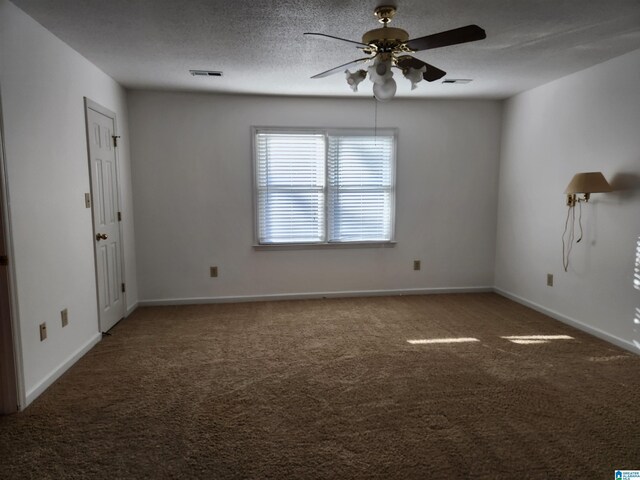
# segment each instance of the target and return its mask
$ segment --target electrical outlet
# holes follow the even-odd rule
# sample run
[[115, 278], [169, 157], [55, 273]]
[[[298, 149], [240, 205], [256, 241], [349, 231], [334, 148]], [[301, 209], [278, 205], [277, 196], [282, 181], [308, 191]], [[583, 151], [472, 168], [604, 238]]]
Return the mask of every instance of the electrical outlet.
[[47, 337], [47, 331], [46, 322], [39, 325], [40, 339], [40, 341], [44, 341]]
[[421, 261], [419, 260], [414, 260], [413, 265], [413, 270], [417, 271], [421, 270]]
[[210, 269], [210, 277], [218, 277], [218, 267], [216, 266], [211, 266]]
[[63, 328], [67, 326], [68, 324], [68, 311], [66, 308], [61, 311], [61, 324]]
[[553, 274], [547, 274], [547, 286], [548, 286], [552, 287], [553, 285], [554, 278]]

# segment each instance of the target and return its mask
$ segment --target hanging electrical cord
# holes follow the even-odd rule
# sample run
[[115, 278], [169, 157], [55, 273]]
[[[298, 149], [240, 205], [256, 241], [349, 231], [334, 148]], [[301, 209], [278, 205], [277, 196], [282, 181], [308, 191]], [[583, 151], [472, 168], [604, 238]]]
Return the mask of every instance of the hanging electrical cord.
[[573, 223], [569, 235], [569, 243], [565, 242], [565, 236], [566, 236], [569, 224], [569, 220], [574, 207], [570, 206], [569, 205], [566, 218], [564, 231], [562, 237], [562, 244], [563, 262], [564, 272], [568, 271], [569, 261], [569, 257], [572, 245], [573, 227]]
[[582, 219], [582, 206], [581, 202], [578, 202], [579, 212], [579, 216], [578, 220], [580, 232], [580, 235], [578, 239], [575, 243], [579, 243], [582, 240], [583, 236], [583, 231], [581, 217]]
[[[575, 237], [575, 204], [567, 206], [568, 208], [564, 231], [562, 237], [563, 265], [565, 273], [568, 271], [570, 253], [571, 253]], [[577, 202], [579, 211], [578, 217], [579, 233], [580, 231], [579, 238], [574, 242], [578, 243], [583, 239], [583, 230], [581, 218], [582, 218], [582, 207], [581, 202]], [[567, 231], [569, 231], [568, 241], [565, 242], [565, 236], [567, 235]], [[571, 217], [571, 225], [569, 228], [569, 220]]]

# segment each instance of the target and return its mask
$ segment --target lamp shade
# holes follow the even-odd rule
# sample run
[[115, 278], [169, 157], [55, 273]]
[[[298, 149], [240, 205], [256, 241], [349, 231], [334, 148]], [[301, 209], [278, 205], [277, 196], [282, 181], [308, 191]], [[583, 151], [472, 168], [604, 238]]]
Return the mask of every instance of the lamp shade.
[[612, 188], [601, 172], [586, 172], [575, 174], [564, 193], [568, 194], [587, 193], [608, 192], [612, 191]]

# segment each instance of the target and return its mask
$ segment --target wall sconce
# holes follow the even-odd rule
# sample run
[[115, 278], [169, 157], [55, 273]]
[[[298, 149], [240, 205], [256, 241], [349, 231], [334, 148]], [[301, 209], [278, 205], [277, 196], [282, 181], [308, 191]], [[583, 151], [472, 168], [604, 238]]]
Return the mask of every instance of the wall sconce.
[[[613, 190], [601, 172], [585, 172], [575, 174], [565, 191], [567, 195], [567, 200], [566, 205], [571, 207], [582, 201], [588, 202], [591, 193], [609, 192]], [[578, 193], [583, 193], [583, 198], [576, 197]]]
[[[567, 196], [566, 204], [568, 208], [564, 232], [562, 237], [563, 247], [563, 262], [564, 272], [568, 271], [569, 261], [570, 254], [573, 246], [575, 237], [575, 206], [579, 204], [579, 216], [578, 221], [580, 232], [579, 237], [574, 243], [578, 243], [582, 240], [583, 235], [582, 220], [582, 206], [581, 202], [588, 202], [591, 193], [611, 192], [612, 188], [601, 172], [585, 172], [575, 174], [571, 181], [564, 192]], [[578, 197], [578, 194], [583, 194], [582, 198]], [[564, 237], [569, 233], [567, 240]], [[569, 223], [570, 218], [572, 220], [570, 225]]]

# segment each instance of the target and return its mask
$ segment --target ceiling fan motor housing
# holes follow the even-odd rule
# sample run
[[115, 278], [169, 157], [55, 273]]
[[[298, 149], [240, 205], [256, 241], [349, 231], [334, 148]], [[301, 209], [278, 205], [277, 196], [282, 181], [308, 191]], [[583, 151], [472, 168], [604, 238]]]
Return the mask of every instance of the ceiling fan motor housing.
[[395, 6], [388, 5], [386, 6], [380, 6], [375, 9], [374, 14], [384, 26], [381, 28], [371, 30], [365, 33], [362, 38], [362, 43], [375, 46], [378, 52], [392, 52], [410, 39], [407, 31], [399, 28], [389, 27], [388, 24], [394, 16], [396, 12]]
[[366, 32], [362, 38], [362, 42], [368, 45], [373, 44], [379, 47], [382, 45], [392, 45], [396, 46], [406, 42], [409, 40], [409, 33], [402, 29], [391, 27], [383, 27]]

